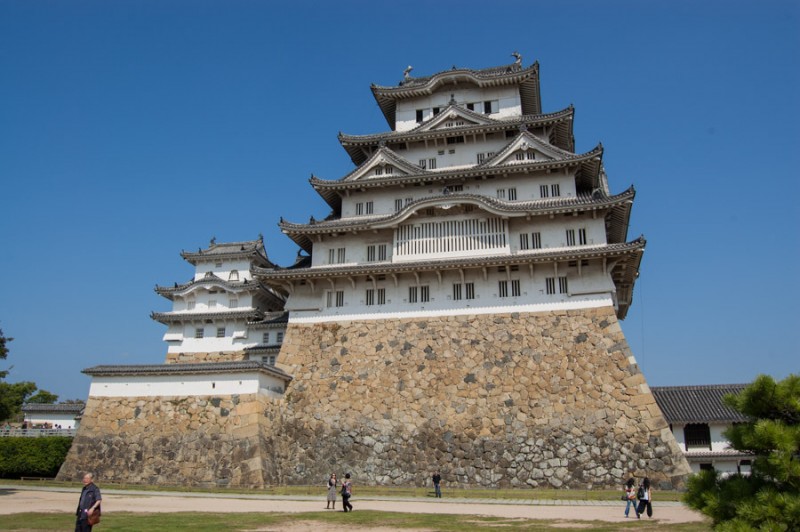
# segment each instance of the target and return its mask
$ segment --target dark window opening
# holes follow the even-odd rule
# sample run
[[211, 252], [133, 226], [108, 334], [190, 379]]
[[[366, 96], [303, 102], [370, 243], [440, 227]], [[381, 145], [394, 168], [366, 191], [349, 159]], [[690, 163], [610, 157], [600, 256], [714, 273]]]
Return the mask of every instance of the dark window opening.
[[690, 447], [707, 447], [711, 450], [711, 444], [710, 429], [707, 423], [697, 424], [687, 424], [684, 428], [684, 434], [687, 450]]

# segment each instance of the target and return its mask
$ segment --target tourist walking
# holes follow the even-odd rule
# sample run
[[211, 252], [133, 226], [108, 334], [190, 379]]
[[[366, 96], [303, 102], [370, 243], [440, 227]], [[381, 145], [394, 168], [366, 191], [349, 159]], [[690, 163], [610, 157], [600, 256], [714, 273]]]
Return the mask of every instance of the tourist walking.
[[649, 478], [645, 477], [637, 492], [637, 497], [639, 500], [639, 504], [637, 510], [637, 514], [640, 515], [646, 510], [648, 517], [652, 517], [652, 496]]
[[83, 485], [76, 513], [76, 521], [75, 532], [88, 532], [92, 530], [92, 525], [97, 522], [95, 519], [99, 518], [101, 510], [101, 494], [99, 488], [95, 485], [92, 473], [85, 473], [83, 480]]
[[440, 484], [441, 482], [441, 476], [438, 470], [437, 470], [432, 477], [433, 484], [435, 489], [435, 496], [436, 498], [440, 498], [442, 497]]
[[641, 517], [637, 509], [636, 494], [637, 491], [635, 486], [635, 482], [633, 478], [630, 478], [627, 482], [624, 487], [626, 504], [625, 513], [626, 519], [629, 515], [629, 511], [632, 506], [637, 518]]
[[345, 476], [345, 479], [342, 483], [341, 493], [342, 495], [343, 511], [346, 512], [351, 511], [352, 513], [353, 507], [351, 503], [350, 504], [350, 499], [352, 495], [352, 483], [350, 479], [352, 477], [348, 472]]
[[335, 473], [331, 473], [327, 486], [328, 486], [327, 493], [327, 502], [326, 509], [335, 509], [335, 504], [337, 497], [337, 487], [338, 483], [337, 478]]

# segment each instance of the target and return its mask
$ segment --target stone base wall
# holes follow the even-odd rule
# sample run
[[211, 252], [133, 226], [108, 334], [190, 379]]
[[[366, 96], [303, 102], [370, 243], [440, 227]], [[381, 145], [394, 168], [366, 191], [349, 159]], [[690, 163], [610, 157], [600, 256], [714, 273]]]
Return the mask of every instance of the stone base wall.
[[248, 360], [249, 356], [243, 351], [233, 351], [229, 352], [178, 353], [168, 353], [166, 357], [165, 363], [169, 364], [176, 363], [201, 363], [224, 362]]
[[433, 471], [439, 469], [446, 483], [472, 487], [530, 487], [571, 488], [618, 487], [629, 475], [648, 476], [660, 487], [680, 486], [690, 470], [634, 360], [612, 308], [525, 314], [481, 315], [418, 319], [308, 324], [289, 323], [278, 363], [295, 378], [285, 392], [286, 408], [280, 437], [291, 443], [291, 454], [285, 468], [285, 481], [290, 484], [318, 483], [332, 471], [352, 473], [359, 483], [389, 485], [426, 485]]
[[274, 426], [280, 426], [280, 404], [261, 395], [208, 397], [133, 397], [127, 398], [89, 397], [80, 426], [67, 457], [58, 474], [57, 480], [79, 481], [85, 471], [93, 471], [102, 482], [159, 485], [182, 485], [204, 487], [235, 487], [258, 488], [282, 482], [281, 469], [283, 465], [275, 453], [286, 445], [276, 439]]

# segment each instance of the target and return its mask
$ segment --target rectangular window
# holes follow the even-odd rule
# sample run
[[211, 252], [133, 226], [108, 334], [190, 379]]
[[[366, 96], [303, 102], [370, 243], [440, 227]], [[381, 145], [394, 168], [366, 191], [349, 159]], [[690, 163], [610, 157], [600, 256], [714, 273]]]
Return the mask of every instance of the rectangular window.
[[511, 287], [512, 297], [517, 297], [521, 295], [521, 289], [520, 280], [516, 279], [518, 280], [511, 280]]
[[429, 170], [433, 170], [437, 168], [437, 163], [436, 158], [432, 158], [428, 159], [428, 168]]
[[575, 230], [573, 229], [567, 229], [566, 232], [566, 242], [567, 246], [574, 246], [575, 244]]
[[485, 158], [485, 154], [483, 153], [478, 153], [477, 156], [477, 164], [481, 164], [484, 162]]
[[485, 101], [483, 102], [484, 106], [484, 114], [490, 114], [492, 111], [491, 101]]
[[385, 288], [378, 288], [377, 291], [377, 304], [380, 305], [386, 305]]
[[419, 165], [422, 169], [426, 169], [427, 161], [426, 159], [420, 159], [419, 161]]
[[269, 344], [270, 333], [269, 332], [265, 332], [262, 336], [262, 343], [265, 344]]
[[499, 281], [498, 292], [499, 297], [508, 297], [508, 281], [506, 280], [501, 280], [503, 281]]
[[375, 170], [375, 174], [376, 176], [380, 176], [383, 175], [384, 172], [383, 167], [376, 167]]
[[223, 338], [225, 337], [226, 329], [225, 327], [219, 327], [221, 328], [217, 328], [216, 337], [219, 338]]
[[374, 204], [373, 200], [368, 202], [366, 202], [366, 214], [373, 214]]
[[332, 248], [328, 250], [328, 264], [333, 264], [335, 263], [335, 259], [336, 253], [335, 249]]
[[195, 331], [195, 337], [196, 339], [200, 339], [204, 338], [204, 329], [202, 328], [196, 328]]
[[344, 291], [327, 291], [326, 294], [326, 305], [328, 308], [333, 307], [342, 307], [344, 304]]
[[515, 153], [515, 160], [520, 161], [526, 160], [525, 159], [525, 153], [521, 151]]
[[276, 358], [275, 355], [271, 355], [267, 356], [265, 356], [261, 359], [268, 365], [273, 366], [275, 365]]
[[426, 285], [424, 286], [420, 286], [420, 301], [423, 302], [429, 302], [430, 300], [430, 287]]
[[529, 239], [529, 235], [527, 233], [524, 233], [520, 234], [520, 250], [525, 250], [530, 249]]
[[346, 248], [338, 248], [337, 251], [337, 262], [340, 263], [344, 263], [345, 261], [345, 254]]
[[363, 215], [364, 208], [364, 204], [361, 202], [357, 203], [356, 204], [356, 215]]
[[418, 123], [422, 123], [424, 118], [424, 110], [422, 109], [417, 109], [416, 112], [416, 122]]
[[196, 305], [196, 301], [192, 300], [191, 300], [187, 302], [187, 310], [194, 310]]
[[474, 111], [474, 103], [467, 103], [466, 106], [468, 110], [473, 111]]
[[375, 290], [373, 289], [366, 289], [365, 303], [367, 306], [371, 306], [375, 304]]
[[506, 189], [497, 189], [496, 192], [496, 197], [499, 199], [505, 199], [506, 197]]
[[446, 143], [449, 144], [455, 144], [462, 143], [466, 142], [464, 136], [456, 136], [452, 137], [447, 137], [446, 139]]
[[434, 116], [438, 115], [440, 111], [440, 108], [438, 107], [433, 107], [432, 111]]
[[411, 303], [416, 303], [418, 300], [418, 287], [416, 286], [410, 286], [409, 289], [408, 302]]
[[453, 300], [461, 300], [462, 298], [462, 285], [459, 283], [454, 283], [453, 286], [453, 290], [452, 294]]
[[469, 300], [474, 299], [475, 299], [474, 283], [470, 282], [471, 283], [465, 283], [465, 298]]
[[688, 424], [684, 426], [684, 434], [686, 449], [687, 451], [691, 447], [706, 447], [711, 448], [711, 441], [709, 425], [704, 423], [696, 423], [692, 424]]
[[377, 259], [380, 261], [386, 261], [387, 259], [387, 245], [385, 244], [381, 244], [379, 245], [378, 246], [378, 255]]
[[238, 298], [230, 298], [229, 301], [229, 308], [238, 308], [239, 301]]
[[578, 230], [579, 244], [582, 245], [586, 245], [587, 243], [586, 228], [582, 228]]
[[513, 201], [517, 200], [517, 193], [516, 188], [509, 188], [508, 191], [508, 200]]
[[374, 262], [376, 259], [376, 246], [372, 245], [368, 245], [370, 246], [367, 246], [367, 261], [370, 262]]
[[389, 166], [388, 165], [385, 169], [385, 173], [388, 175], [394, 174], [393, 173], [393, 167]]
[[284, 332], [277, 332], [276, 337], [276, 342], [278, 343], [282, 343], [284, 336]]
[[403, 207], [403, 200], [401, 199], [395, 199], [395, 211], [400, 211]]
[[534, 249], [541, 249], [542, 246], [541, 241], [541, 233], [539, 232], [535, 232], [531, 234], [532, 239], [531, 248]]
[[555, 278], [553, 277], [547, 277], [546, 280], [546, 293], [549, 295], [555, 294]]
[[409, 197], [407, 198], [405, 198], [405, 204], [406, 206], [413, 202], [413, 198]]
[[209, 308], [215, 308], [217, 305], [217, 301], [215, 300], [209, 300], [208, 305]]
[[560, 185], [558, 184], [555, 184], [551, 185], [551, 192], [553, 197], [559, 197], [560, 195]]
[[529, 160], [535, 160], [535, 152], [531, 150], [528, 150], [526, 153], [526, 159]]
[[568, 286], [567, 277], [565, 276], [560, 276], [559, 279], [559, 293], [564, 294], [568, 293]]
[[545, 198], [549, 197], [549, 187], [546, 185], [540, 185], [540, 196], [541, 198]]

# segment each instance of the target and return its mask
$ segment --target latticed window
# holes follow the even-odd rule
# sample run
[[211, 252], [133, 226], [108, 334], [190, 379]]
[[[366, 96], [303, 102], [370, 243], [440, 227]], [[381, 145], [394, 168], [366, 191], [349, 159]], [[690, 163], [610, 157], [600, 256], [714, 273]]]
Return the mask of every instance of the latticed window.
[[687, 451], [689, 447], [706, 447], [711, 448], [711, 438], [709, 425], [704, 423], [698, 423], [696, 424], [687, 424], [684, 428], [684, 435]]
[[541, 198], [545, 198], [549, 197], [549, 187], [546, 185], [540, 185], [540, 196]]
[[429, 302], [430, 300], [430, 287], [426, 285], [422, 286], [420, 286], [420, 301], [423, 302]]
[[529, 234], [525, 233], [521, 233], [523, 234], [520, 234], [520, 248], [521, 250], [525, 250], [530, 249]]
[[559, 282], [559, 293], [565, 294], [568, 293], [568, 284], [567, 277], [565, 276], [561, 276], [558, 278]]
[[499, 297], [504, 298], [504, 297], [508, 297], [508, 281], [506, 280], [501, 280], [503, 281], [499, 281], [498, 292]]
[[225, 337], [226, 329], [225, 327], [219, 327], [221, 328], [217, 328], [216, 337], [219, 338], [223, 338]]
[[551, 192], [553, 197], [559, 197], [560, 195], [560, 185], [558, 184], [555, 184], [551, 185]]
[[382, 305], [386, 304], [386, 297], [385, 288], [378, 288], [377, 291], [377, 303], [378, 305]]
[[553, 277], [547, 277], [546, 280], [546, 293], [549, 295], [555, 294], [555, 278]]
[[461, 300], [462, 298], [462, 286], [460, 283], [456, 283], [454, 284], [453, 285], [453, 300]]
[[582, 245], [586, 245], [587, 243], [587, 235], [585, 227], [578, 230], [579, 244]]
[[534, 249], [541, 249], [542, 246], [541, 241], [541, 233], [539, 232], [535, 232], [531, 234], [532, 239], [531, 248]]
[[375, 304], [375, 290], [373, 289], [367, 289], [366, 291], [365, 304], [369, 306], [371, 306]]
[[466, 300], [467, 299], [475, 299], [474, 283], [470, 282], [471, 283], [465, 283]]
[[503, 250], [507, 248], [507, 222], [500, 218], [494, 217], [481, 219], [436, 221], [402, 225], [395, 230], [395, 248], [394, 253], [395, 259], [428, 255], [465, 254], [473, 254], [489, 250]]
[[511, 292], [512, 297], [517, 297], [521, 295], [521, 291], [520, 280], [516, 279], [518, 280], [512, 280], [511, 283]]
[[418, 300], [418, 287], [416, 286], [410, 286], [409, 289], [408, 302], [411, 303], [416, 303]]

